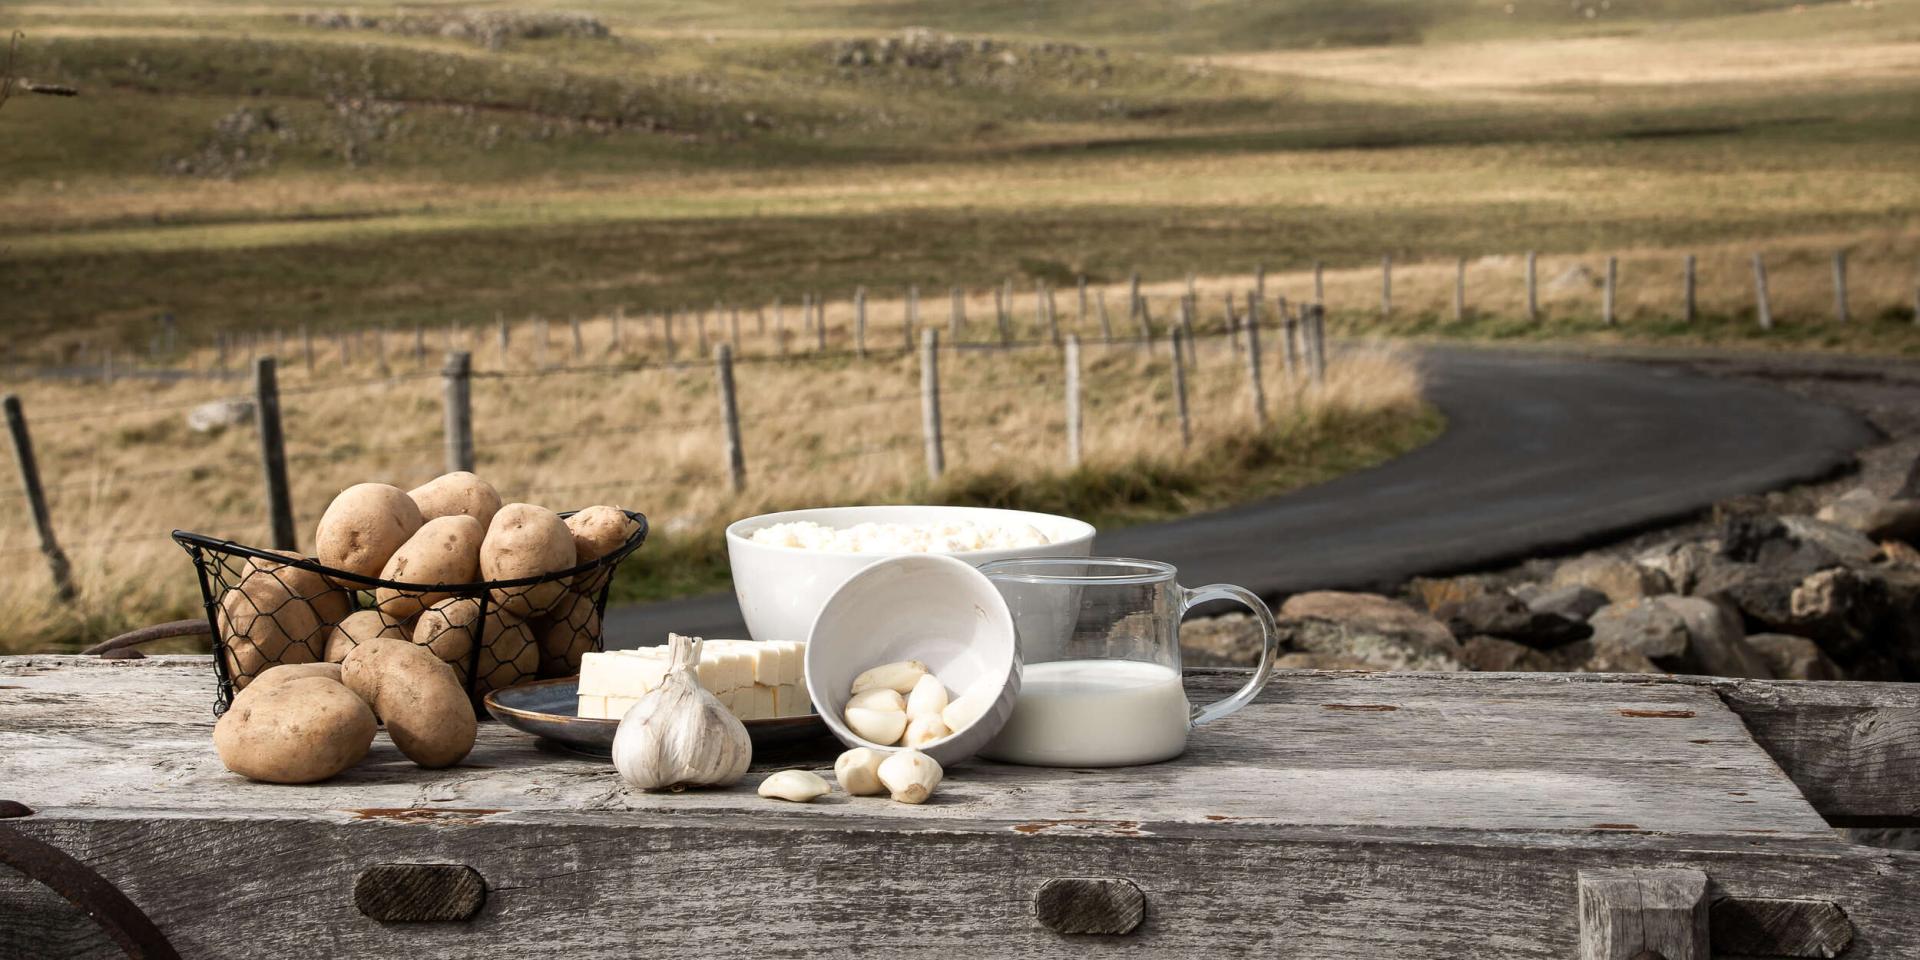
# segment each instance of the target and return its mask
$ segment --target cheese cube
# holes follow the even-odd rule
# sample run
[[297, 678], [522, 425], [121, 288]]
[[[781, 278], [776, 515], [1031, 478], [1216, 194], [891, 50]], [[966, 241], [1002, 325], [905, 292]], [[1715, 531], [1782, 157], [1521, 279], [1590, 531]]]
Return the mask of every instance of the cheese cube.
[[775, 688], [775, 717], [795, 717], [809, 715], [814, 711], [805, 684], [780, 684]]
[[744, 720], [770, 719], [775, 716], [774, 707], [774, 688], [757, 684], [739, 688], [735, 692], [735, 715]]
[[580, 695], [578, 701], [577, 716], [583, 718], [591, 718], [595, 719], [604, 718], [606, 714], [606, 696]]
[[659, 684], [666, 672], [667, 662], [663, 656], [649, 656], [640, 651], [602, 652], [587, 653], [582, 660], [578, 691], [582, 696], [638, 696], [651, 690]]

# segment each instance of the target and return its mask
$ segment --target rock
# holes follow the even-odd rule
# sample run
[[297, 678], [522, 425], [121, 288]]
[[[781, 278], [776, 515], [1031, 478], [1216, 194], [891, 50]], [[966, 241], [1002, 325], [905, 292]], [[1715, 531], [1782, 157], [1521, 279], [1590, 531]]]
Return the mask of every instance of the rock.
[[1873, 539], [1853, 529], [1813, 517], [1798, 515], [1787, 515], [1780, 518], [1784, 527], [1792, 538], [1804, 544], [1812, 544], [1835, 556], [1840, 562], [1849, 566], [1865, 566], [1873, 563], [1879, 553], [1879, 548]]
[[1788, 628], [1795, 622], [1790, 610], [1790, 596], [1803, 578], [1800, 574], [1770, 569], [1751, 563], [1744, 563], [1715, 557], [1701, 575], [1692, 592], [1694, 596], [1728, 603], [1741, 613], [1748, 627], [1756, 631], [1780, 631]]
[[1586, 586], [1574, 585], [1552, 587], [1537, 585], [1527, 585], [1536, 588], [1524, 592], [1517, 587], [1513, 593], [1525, 602], [1529, 609], [1538, 614], [1547, 614], [1570, 620], [1586, 621], [1609, 602], [1604, 593]]
[[[1841, 554], [1828, 546], [1829, 539], [1807, 524], [1790, 524], [1782, 518], [1768, 514], [1734, 514], [1725, 520], [1722, 529], [1720, 557], [1738, 562], [1751, 563], [1781, 573], [1804, 576], [1818, 570], [1847, 565]], [[1800, 536], [1794, 532], [1796, 527], [1808, 531], [1808, 536]], [[1851, 552], [1855, 544], [1834, 544]], [[1869, 560], [1874, 551], [1869, 550], [1867, 556]]]
[[1920, 499], [1882, 498], [1865, 488], [1856, 488], [1817, 512], [1818, 519], [1850, 529], [1877, 540], [1890, 539], [1912, 542], [1920, 539]]
[[1603, 647], [1596, 645], [1589, 656], [1574, 668], [1577, 672], [1596, 673], [1658, 674], [1668, 672], [1642, 654], [1628, 649], [1613, 647]]
[[1588, 623], [1592, 629], [1592, 643], [1596, 651], [1629, 651], [1652, 660], [1679, 658], [1688, 651], [1689, 637], [1686, 623], [1678, 613], [1657, 603], [1651, 598], [1639, 598], [1609, 605], [1595, 613]]
[[1649, 602], [1678, 616], [1684, 622], [1688, 640], [1685, 656], [1680, 663], [1689, 672], [1720, 676], [1768, 679], [1774, 675], [1764, 656], [1746, 643], [1746, 634], [1737, 611], [1726, 605], [1697, 597], [1663, 596]]
[[1460, 603], [1442, 605], [1434, 614], [1445, 621], [1450, 631], [1461, 640], [1474, 636], [1489, 636], [1517, 642], [1535, 648], [1547, 648], [1584, 638], [1593, 632], [1583, 621], [1551, 613], [1536, 612], [1515, 595], [1502, 592], [1486, 594]]
[[1403, 604], [1374, 594], [1319, 591], [1293, 595], [1282, 605], [1278, 616], [1293, 648], [1304, 652], [1353, 658], [1376, 670], [1459, 671], [1461, 647], [1444, 624]]
[[1407, 584], [1407, 593], [1425, 609], [1436, 614], [1444, 605], [1459, 604], [1497, 592], [1499, 588], [1491, 579], [1481, 576], [1463, 576], [1448, 578], [1415, 578]]
[[1598, 555], [1578, 558], [1562, 563], [1553, 575], [1552, 585], [1556, 587], [1581, 586], [1602, 592], [1613, 603], [1669, 592], [1672, 587], [1662, 573], [1619, 558]]
[[251, 399], [235, 398], [209, 402], [192, 407], [186, 415], [186, 423], [189, 429], [197, 433], [215, 433], [230, 427], [238, 427], [252, 422], [254, 418], [254, 404]]
[[1880, 545], [1880, 560], [1893, 567], [1911, 570], [1920, 570], [1920, 550], [1901, 540], [1885, 540]]
[[1811, 640], [1797, 636], [1773, 633], [1761, 633], [1748, 636], [1746, 642], [1764, 657], [1776, 678], [1792, 680], [1847, 680], [1844, 671]]
[[1472, 636], [1463, 643], [1461, 659], [1467, 669], [1486, 672], [1556, 672], [1562, 669], [1560, 664], [1546, 655], [1525, 645], [1491, 636]]
[[1259, 628], [1253, 619], [1245, 614], [1236, 613], [1214, 617], [1196, 618], [1182, 622], [1179, 631], [1183, 665], [1205, 667], [1249, 667], [1257, 665], [1263, 646]]
[[1634, 558], [1633, 562], [1664, 575], [1675, 592], [1690, 593], [1700, 576], [1713, 557], [1716, 551], [1705, 544], [1691, 541], [1680, 541], [1647, 550]]

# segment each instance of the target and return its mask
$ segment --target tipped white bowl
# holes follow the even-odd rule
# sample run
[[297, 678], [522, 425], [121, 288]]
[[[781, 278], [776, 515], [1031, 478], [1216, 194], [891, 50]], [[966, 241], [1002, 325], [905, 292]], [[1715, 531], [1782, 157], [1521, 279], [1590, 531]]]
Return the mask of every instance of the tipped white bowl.
[[995, 585], [967, 562], [943, 555], [919, 554], [881, 559], [852, 576], [826, 601], [811, 629], [805, 654], [806, 683], [815, 707], [837, 738], [849, 747], [868, 747], [891, 753], [904, 747], [863, 739], [845, 723], [843, 715], [855, 677], [874, 666], [905, 660], [921, 660], [955, 698], [977, 688], [996, 696], [992, 704], [973, 723], [918, 748], [946, 768], [971, 757], [998, 733], [1011, 714], [1020, 683], [1020, 662], [1016, 633], [1008, 606]]
[[828, 598], [855, 573], [891, 556], [918, 556], [927, 554], [848, 553], [813, 550], [757, 543], [750, 539], [755, 531], [781, 523], [807, 521], [842, 530], [862, 523], [939, 524], [967, 521], [992, 526], [1032, 525], [1052, 542], [1032, 547], [968, 551], [945, 554], [975, 566], [1008, 558], [1049, 556], [1084, 557], [1090, 554], [1095, 528], [1083, 521], [1059, 515], [989, 508], [937, 506], [855, 506], [796, 510], [755, 516], [734, 522], [725, 530], [730, 563], [738, 603], [753, 639], [764, 641], [803, 641]]

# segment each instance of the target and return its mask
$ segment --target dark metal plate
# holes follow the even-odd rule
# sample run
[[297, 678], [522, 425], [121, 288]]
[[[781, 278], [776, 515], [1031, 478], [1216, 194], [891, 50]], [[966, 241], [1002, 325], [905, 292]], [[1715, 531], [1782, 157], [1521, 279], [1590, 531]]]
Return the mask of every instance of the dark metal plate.
[[[576, 753], [607, 759], [619, 721], [578, 717], [577, 676], [532, 682], [489, 692], [483, 702], [496, 719], [513, 728], [553, 742]], [[810, 740], [830, 735], [829, 729], [817, 713], [809, 716], [743, 721], [755, 749]]]

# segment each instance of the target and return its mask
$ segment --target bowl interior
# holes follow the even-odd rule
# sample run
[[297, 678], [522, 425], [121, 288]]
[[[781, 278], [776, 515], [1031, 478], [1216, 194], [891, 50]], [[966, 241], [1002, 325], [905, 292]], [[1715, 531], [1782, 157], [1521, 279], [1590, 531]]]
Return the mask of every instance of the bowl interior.
[[[1062, 545], [1090, 539], [1096, 530], [1092, 525], [1074, 518], [1051, 514], [995, 508], [930, 505], [878, 505], [813, 508], [766, 514], [735, 521], [727, 529], [727, 536], [751, 543], [753, 532], [776, 524], [807, 521], [835, 528], [845, 528], [864, 523], [920, 524], [970, 521], [984, 525], [1029, 524], [1049, 538], [1048, 546], [974, 551], [956, 554], [966, 558], [970, 553], [1018, 555], [1046, 555], [1057, 551]], [[819, 556], [820, 552], [760, 544], [753, 544], [766, 549], [801, 555]]]
[[[893, 746], [866, 742], [846, 727], [842, 715], [854, 679], [866, 669], [892, 662], [912, 659], [924, 662], [956, 698], [980, 684], [998, 692], [1017, 679], [1017, 643], [1010, 614], [996, 587], [967, 562], [940, 555], [908, 555], [881, 560], [851, 577], [824, 605], [814, 623], [805, 655], [807, 684], [817, 710], [842, 739], [886, 750]], [[978, 722], [935, 743], [954, 740], [1004, 711], [990, 711]]]

